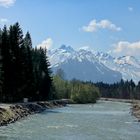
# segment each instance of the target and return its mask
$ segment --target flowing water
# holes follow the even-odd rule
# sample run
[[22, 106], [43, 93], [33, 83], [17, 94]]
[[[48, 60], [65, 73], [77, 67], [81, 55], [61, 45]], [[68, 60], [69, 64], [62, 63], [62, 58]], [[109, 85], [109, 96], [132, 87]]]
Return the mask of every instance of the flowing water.
[[0, 127], [0, 140], [140, 140], [140, 123], [138, 123], [135, 117], [131, 116], [130, 109], [131, 105], [127, 103], [114, 102], [104, 101], [100, 101], [96, 104], [76, 105], [69, 105], [66, 107], [49, 110], [39, 114], [32, 115], [13, 124], [6, 126]]

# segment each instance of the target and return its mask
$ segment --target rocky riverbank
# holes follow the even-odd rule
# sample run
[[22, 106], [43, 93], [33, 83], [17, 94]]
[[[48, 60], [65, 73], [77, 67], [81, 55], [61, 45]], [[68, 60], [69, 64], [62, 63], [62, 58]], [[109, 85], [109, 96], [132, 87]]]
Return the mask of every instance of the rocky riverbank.
[[[18, 120], [32, 114], [39, 113], [47, 109], [50, 109], [59, 107], [63, 107], [70, 103], [71, 104], [75, 103], [74, 102], [70, 100], [64, 100], [65, 99], [61, 100], [46, 101], [38, 102], [33, 102], [25, 103], [7, 104], [0, 104], [0, 126], [6, 125], [12, 123], [13, 123]], [[140, 123], [140, 101], [136, 100], [130, 100], [118, 99], [102, 98], [99, 100], [108, 101], [114, 101], [130, 103], [132, 104], [132, 115], [134, 115], [138, 120]]]
[[10, 123], [12, 123], [20, 119], [32, 114], [39, 113], [47, 109], [55, 108], [58, 107], [62, 107], [66, 106], [67, 102], [68, 103], [70, 102], [67, 100], [54, 100], [52, 101], [35, 102], [24, 103], [8, 104], [0, 104], [0, 126], [6, 125]]
[[132, 115], [134, 115], [138, 120], [140, 123], [140, 101], [138, 100], [137, 100], [133, 102], [132, 105]]
[[109, 101], [118, 102], [131, 103], [132, 107], [131, 110], [132, 115], [134, 115], [138, 120], [140, 123], [140, 100], [136, 100], [126, 99], [122, 99], [108, 98], [100, 98], [100, 100], [105, 101]]
[[103, 101], [107, 101], [120, 102], [129, 103], [133, 103], [133, 100], [129, 99], [123, 99], [111, 98], [101, 98], [99, 99]]

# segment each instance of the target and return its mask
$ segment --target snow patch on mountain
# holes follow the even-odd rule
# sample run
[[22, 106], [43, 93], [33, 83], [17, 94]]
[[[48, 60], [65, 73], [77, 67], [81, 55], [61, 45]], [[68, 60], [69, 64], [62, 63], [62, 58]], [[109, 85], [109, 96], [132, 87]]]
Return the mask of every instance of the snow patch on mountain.
[[140, 61], [133, 56], [124, 56], [116, 58], [106, 53], [98, 53], [96, 56], [97, 59], [106, 66], [111, 69], [116, 71], [121, 72], [122, 76], [123, 79], [125, 80], [129, 80], [133, 79], [135, 83], [139, 83], [137, 82], [140, 81]]
[[67, 79], [70, 80], [74, 78], [85, 81], [100, 82], [100, 81], [108, 83], [112, 83], [120, 80], [122, 77], [120, 73], [110, 69], [107, 67], [96, 58], [94, 53], [95, 53], [94, 51], [89, 48], [86, 47], [75, 50], [69, 46], [64, 46], [64, 45], [57, 49], [49, 50], [48, 54], [52, 69], [55, 71], [60, 68], [63, 69]]
[[50, 59], [51, 66], [54, 71], [60, 68], [65, 72], [67, 79], [70, 79], [75, 78], [80, 80], [97, 82], [101, 81], [109, 83], [118, 81], [122, 78], [125, 80], [129, 80], [133, 79], [136, 83], [140, 80], [140, 60], [137, 59], [133, 56], [124, 56], [116, 58], [112, 56], [107, 53], [101, 52], [96, 52], [92, 49], [86, 46], [75, 50], [71, 47], [70, 46], [62, 45], [60, 48], [56, 49], [52, 49], [48, 51], [49, 61]]

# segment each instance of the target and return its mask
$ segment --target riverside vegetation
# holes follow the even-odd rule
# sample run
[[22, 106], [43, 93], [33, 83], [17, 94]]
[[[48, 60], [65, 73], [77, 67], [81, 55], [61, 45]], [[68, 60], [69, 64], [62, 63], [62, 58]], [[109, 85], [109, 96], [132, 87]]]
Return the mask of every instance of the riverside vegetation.
[[55, 75], [53, 79], [55, 88], [56, 90], [56, 97], [57, 99], [61, 99], [64, 98], [73, 100], [76, 103], [95, 103], [98, 98], [100, 97], [99, 90], [99, 89], [92, 84], [90, 83], [82, 82], [78, 80], [67, 81], [62, 78], [61, 76], [57, 75]]

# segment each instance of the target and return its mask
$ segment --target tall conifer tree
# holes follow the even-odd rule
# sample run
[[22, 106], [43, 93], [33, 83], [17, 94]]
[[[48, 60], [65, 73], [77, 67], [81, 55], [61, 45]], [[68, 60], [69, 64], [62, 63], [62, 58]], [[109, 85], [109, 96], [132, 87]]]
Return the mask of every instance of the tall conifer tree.
[[11, 26], [10, 25], [8, 31], [6, 26], [5, 25], [2, 31], [0, 29], [0, 101], [5, 102], [17, 102], [21, 101], [26, 97], [30, 99], [31, 101], [36, 100], [45, 100], [50, 98], [50, 90], [52, 83], [50, 74], [49, 63], [47, 59], [46, 52], [46, 50], [42, 49], [33, 49], [32, 46], [32, 42], [31, 37], [29, 32], [28, 31], [24, 38], [23, 37], [22, 29], [20, 27], [19, 23], [17, 23]]

